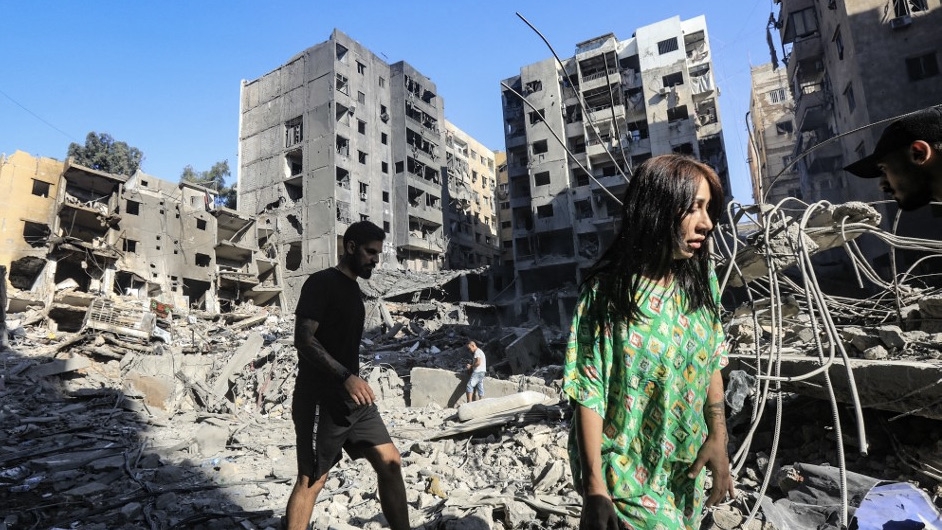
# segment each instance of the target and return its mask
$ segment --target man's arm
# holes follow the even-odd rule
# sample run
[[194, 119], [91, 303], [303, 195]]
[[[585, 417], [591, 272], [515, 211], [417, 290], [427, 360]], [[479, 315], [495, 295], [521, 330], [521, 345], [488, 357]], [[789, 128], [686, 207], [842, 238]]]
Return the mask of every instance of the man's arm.
[[707, 392], [707, 397], [704, 413], [709, 433], [707, 439], [699, 451], [697, 458], [690, 470], [688, 475], [692, 478], [698, 475], [704, 465], [710, 469], [713, 482], [709, 497], [704, 504], [707, 508], [728, 497], [735, 497], [735, 489], [730, 471], [729, 459], [727, 450], [728, 442], [728, 436], [726, 425], [723, 383], [721, 371], [717, 368], [712, 375]]
[[359, 405], [365, 405], [372, 404], [375, 400], [375, 396], [368, 383], [356, 374], [352, 374], [327, 351], [315, 336], [319, 323], [312, 319], [299, 316], [296, 318], [295, 335], [295, 345], [299, 356], [320, 369], [334, 375], [349, 393], [354, 402]]

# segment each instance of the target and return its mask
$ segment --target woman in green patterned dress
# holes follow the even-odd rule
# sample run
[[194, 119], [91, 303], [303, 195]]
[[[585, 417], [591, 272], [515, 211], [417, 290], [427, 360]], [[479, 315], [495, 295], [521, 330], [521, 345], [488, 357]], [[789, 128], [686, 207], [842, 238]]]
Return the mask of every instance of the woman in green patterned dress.
[[[707, 239], [721, 210], [723, 193], [716, 172], [700, 161], [677, 155], [662, 155], [645, 161], [630, 180], [624, 197], [620, 233], [586, 277], [573, 320], [566, 356], [564, 391], [575, 407], [569, 450], [574, 479], [584, 499], [580, 529], [697, 530], [703, 506], [710, 506], [735, 493], [729, 467], [721, 369], [726, 360], [725, 339], [719, 316], [719, 291], [709, 258]], [[713, 485], [709, 497], [704, 501], [704, 465], [712, 472]]]

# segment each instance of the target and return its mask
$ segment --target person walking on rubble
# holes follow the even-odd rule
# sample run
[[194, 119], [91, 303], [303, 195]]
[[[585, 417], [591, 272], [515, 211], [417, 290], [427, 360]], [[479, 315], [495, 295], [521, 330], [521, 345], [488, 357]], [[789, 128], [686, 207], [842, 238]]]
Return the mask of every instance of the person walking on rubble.
[[483, 398], [484, 394], [484, 387], [483, 383], [485, 378], [487, 365], [484, 351], [478, 347], [475, 341], [469, 341], [466, 348], [473, 354], [473, 361], [465, 366], [469, 373], [469, 379], [466, 388], [466, 392], [467, 402], [477, 401]]
[[362, 221], [350, 225], [343, 237], [343, 255], [336, 266], [311, 274], [302, 287], [296, 310], [295, 345], [299, 355], [297, 380], [293, 396], [292, 415], [296, 431], [298, 476], [287, 505], [285, 527], [289, 530], [300, 530], [308, 527], [316, 500], [326, 481], [328, 472], [341, 458], [341, 448], [354, 459], [364, 457], [376, 471], [381, 508], [392, 530], [409, 529], [408, 505], [401, 470], [401, 455], [391, 439], [375, 404], [375, 394], [367, 382], [359, 377], [359, 346], [364, 324], [365, 313], [357, 278], [369, 279], [380, 258], [385, 232], [373, 223]]
[[942, 105], [904, 116], [887, 126], [877, 143], [873, 153], [845, 167], [850, 173], [863, 178], [880, 178], [880, 188], [894, 198], [902, 210], [914, 210], [934, 201], [942, 201]]
[[[720, 320], [718, 283], [709, 258], [707, 239], [722, 208], [723, 192], [716, 173], [706, 164], [680, 155], [662, 155], [643, 162], [629, 182], [623, 201], [621, 228], [610, 247], [590, 270], [582, 285], [566, 350], [563, 389], [575, 408], [568, 449], [574, 480], [584, 499], [579, 529], [698, 529], [702, 505], [710, 506], [735, 493], [729, 465], [721, 367], [726, 361], [725, 337]], [[713, 486], [704, 503], [704, 465], [711, 469]]]

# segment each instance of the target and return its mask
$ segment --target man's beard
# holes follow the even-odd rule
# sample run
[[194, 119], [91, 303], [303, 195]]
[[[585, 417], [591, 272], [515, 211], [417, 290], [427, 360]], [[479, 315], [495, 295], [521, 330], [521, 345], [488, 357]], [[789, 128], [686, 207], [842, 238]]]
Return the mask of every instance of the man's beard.
[[[910, 182], [905, 197], [901, 199], [896, 198], [899, 208], [905, 211], [912, 211], [928, 204], [932, 199], [932, 194], [928, 183], [932, 181], [932, 176], [930, 172], [914, 164], [909, 164], [907, 170]], [[914, 188], [913, 183], [918, 183]]]
[[374, 267], [368, 264], [364, 264], [360, 262], [354, 257], [348, 257], [348, 264], [352, 272], [357, 276], [363, 279], [368, 279], [371, 277]]

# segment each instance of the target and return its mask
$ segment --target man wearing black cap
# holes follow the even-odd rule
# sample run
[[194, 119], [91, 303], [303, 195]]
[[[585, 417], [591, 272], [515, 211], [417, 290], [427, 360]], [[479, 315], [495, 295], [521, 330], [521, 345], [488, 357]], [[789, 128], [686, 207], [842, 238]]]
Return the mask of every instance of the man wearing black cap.
[[902, 210], [914, 210], [927, 204], [931, 201], [942, 201], [942, 105], [923, 110], [906, 116], [893, 122], [884, 130], [872, 154], [845, 167], [847, 171], [864, 178], [881, 178], [880, 184], [883, 191], [893, 196]]

